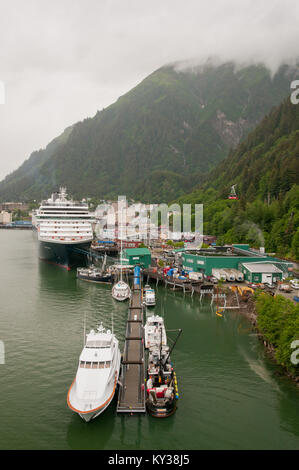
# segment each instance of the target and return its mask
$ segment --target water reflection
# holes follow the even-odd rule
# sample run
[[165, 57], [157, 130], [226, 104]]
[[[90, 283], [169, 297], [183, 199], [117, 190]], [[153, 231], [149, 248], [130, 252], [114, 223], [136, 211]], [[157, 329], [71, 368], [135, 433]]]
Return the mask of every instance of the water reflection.
[[110, 405], [99, 417], [88, 423], [84, 422], [79, 416], [73, 413], [67, 428], [67, 441], [70, 448], [74, 450], [80, 450], [105, 449], [113, 433], [115, 425], [115, 411], [116, 401], [115, 397], [113, 401]]

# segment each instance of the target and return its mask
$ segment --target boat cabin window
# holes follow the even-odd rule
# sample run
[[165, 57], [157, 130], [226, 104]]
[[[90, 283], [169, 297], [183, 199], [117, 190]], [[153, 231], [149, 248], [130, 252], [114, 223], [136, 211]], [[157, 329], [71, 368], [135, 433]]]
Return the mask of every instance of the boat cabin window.
[[89, 348], [106, 348], [111, 347], [111, 340], [87, 340], [86, 347]]
[[80, 361], [80, 368], [88, 368], [97, 369], [110, 368], [111, 366], [111, 361], [94, 362], [90, 362]]

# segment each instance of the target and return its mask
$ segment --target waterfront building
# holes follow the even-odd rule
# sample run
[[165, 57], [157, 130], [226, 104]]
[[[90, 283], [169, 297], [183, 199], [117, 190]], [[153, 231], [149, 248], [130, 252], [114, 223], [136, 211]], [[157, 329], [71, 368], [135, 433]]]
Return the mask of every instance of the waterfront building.
[[289, 262], [285, 262], [276, 258], [250, 249], [249, 245], [234, 244], [233, 246], [216, 247], [192, 251], [182, 251], [182, 268], [187, 271], [201, 272], [209, 276], [212, 275], [212, 269], [233, 269], [242, 270], [242, 263], [270, 263], [274, 265], [284, 273], [287, 274], [292, 268], [293, 264]]
[[2, 210], [0, 214], [0, 224], [5, 224], [3, 225], [10, 224], [11, 224], [12, 220], [12, 213], [10, 213], [4, 210]]
[[269, 263], [242, 263], [242, 271], [246, 280], [250, 282], [257, 283], [263, 283], [268, 282], [266, 283], [272, 284], [273, 282], [277, 282], [277, 280], [282, 280], [283, 275], [283, 271], [273, 264]]
[[145, 268], [148, 268], [151, 264], [151, 254], [149, 249], [147, 248], [126, 248], [123, 252], [123, 260], [127, 262], [130, 265], [139, 265]]

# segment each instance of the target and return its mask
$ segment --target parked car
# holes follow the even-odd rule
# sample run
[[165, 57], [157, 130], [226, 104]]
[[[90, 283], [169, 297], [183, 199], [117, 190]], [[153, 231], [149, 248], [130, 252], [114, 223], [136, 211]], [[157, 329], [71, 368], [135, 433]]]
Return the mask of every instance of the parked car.
[[248, 287], [250, 287], [255, 290], [255, 289], [259, 289], [264, 290], [265, 288], [265, 284], [257, 283], [250, 283], [249, 282]]
[[279, 290], [286, 292], [292, 292], [292, 288], [287, 284], [281, 284], [279, 288]]
[[299, 280], [297, 279], [292, 280], [290, 281], [290, 285], [295, 289], [299, 289]]

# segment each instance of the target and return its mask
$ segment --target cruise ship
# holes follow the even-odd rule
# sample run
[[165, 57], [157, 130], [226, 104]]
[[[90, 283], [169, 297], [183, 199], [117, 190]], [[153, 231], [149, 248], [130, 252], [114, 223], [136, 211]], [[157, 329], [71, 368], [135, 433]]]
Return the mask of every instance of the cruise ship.
[[94, 218], [94, 214], [90, 213], [86, 202], [76, 202], [67, 198], [66, 188], [61, 187], [58, 193], [53, 193], [51, 197], [47, 200], [42, 202], [40, 208], [33, 214], [33, 224], [37, 230], [39, 245], [39, 255], [40, 259], [56, 264], [69, 270], [73, 266], [83, 262], [86, 258], [85, 250], [89, 250], [93, 237], [93, 232], [92, 223]]

